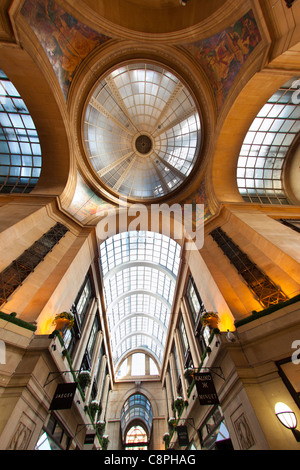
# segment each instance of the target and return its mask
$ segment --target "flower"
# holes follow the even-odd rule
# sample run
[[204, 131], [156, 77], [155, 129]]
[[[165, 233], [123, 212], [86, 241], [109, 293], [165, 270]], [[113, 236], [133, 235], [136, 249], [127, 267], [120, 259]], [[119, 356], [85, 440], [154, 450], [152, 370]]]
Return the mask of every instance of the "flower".
[[106, 450], [108, 446], [109, 440], [109, 439], [108, 435], [104, 435], [102, 438], [102, 442], [101, 446], [103, 450]]
[[58, 314], [57, 313], [52, 323], [53, 325], [57, 325], [57, 323], [61, 320], [65, 320], [68, 324], [68, 329], [71, 329], [74, 325], [74, 316], [72, 313], [68, 312], [62, 312]]
[[168, 423], [171, 427], [176, 426], [177, 422], [175, 417], [171, 417], [170, 419], [169, 417]]
[[90, 384], [91, 382], [91, 376], [90, 371], [89, 371], [84, 370], [80, 371], [77, 377], [77, 380], [81, 387], [84, 388]]
[[106, 424], [105, 421], [101, 420], [97, 421], [96, 425], [97, 429], [101, 429], [102, 430], [104, 429]]
[[219, 321], [219, 317], [217, 313], [212, 311], [209, 311], [202, 314], [200, 319], [203, 326], [209, 326], [211, 325], [211, 321], [213, 321], [216, 323], [220, 322]]

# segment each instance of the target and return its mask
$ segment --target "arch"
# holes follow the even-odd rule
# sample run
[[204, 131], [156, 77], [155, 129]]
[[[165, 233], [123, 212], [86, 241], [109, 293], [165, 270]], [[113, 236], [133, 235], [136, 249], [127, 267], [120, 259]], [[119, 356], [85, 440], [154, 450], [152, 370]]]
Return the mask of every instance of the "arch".
[[[113, 355], [113, 359], [118, 363], [122, 360], [124, 356], [128, 351], [135, 352], [139, 349], [144, 350], [146, 354], [150, 351], [155, 358], [158, 363], [161, 365], [164, 348], [164, 344], [160, 342], [154, 337], [150, 334], [142, 330], [140, 331], [135, 331], [134, 333], [128, 334], [126, 336], [117, 346], [117, 351]], [[122, 346], [127, 343], [126, 349], [122, 352]], [[136, 344], [132, 344], [132, 339], [134, 339]], [[143, 344], [146, 343], [148, 338], [148, 344]], [[118, 356], [119, 353], [122, 356]], [[141, 342], [141, 344], [138, 343]]]
[[299, 77], [293, 77], [279, 88], [268, 100], [261, 109], [252, 123], [246, 135], [241, 148], [237, 165], [237, 180], [239, 191], [245, 201], [269, 204], [289, 204], [285, 188], [283, 171], [289, 150], [293, 145], [300, 128], [300, 101], [297, 96], [300, 83]]
[[105, 303], [108, 325], [111, 332], [111, 342], [112, 352], [115, 368], [119, 365], [129, 351], [141, 349], [152, 354], [160, 367], [163, 356], [164, 346], [174, 296], [177, 275], [179, 268], [181, 247], [173, 240], [161, 234], [145, 231], [131, 231], [114, 235], [100, 244], [100, 263], [102, 271]]
[[[212, 180], [213, 190], [219, 202], [219, 203], [240, 202], [244, 201], [238, 189], [236, 174], [238, 160], [245, 136], [258, 113], [268, 101], [282, 85], [292, 78], [290, 71], [265, 70], [257, 73], [249, 80], [232, 105], [230, 110], [221, 128], [215, 149], [215, 153], [212, 168]], [[235, 139], [231, 139], [231, 136], [234, 131]]]
[[130, 428], [129, 426], [125, 434], [125, 443], [127, 447], [133, 444], [139, 445], [147, 444], [148, 440], [149, 439], [147, 430], [143, 425], [143, 423], [138, 421], [136, 423], [132, 422]]
[[[11, 46], [3, 43], [1, 47], [0, 67], [14, 85], [23, 99], [35, 125], [40, 142], [43, 159], [42, 171], [39, 180], [31, 194], [49, 194], [52, 196], [61, 195], [65, 188], [68, 181], [70, 168], [70, 154], [67, 133], [63, 114], [64, 108], [60, 108], [55, 97], [55, 92], [50, 88], [48, 78], [48, 69], [44, 70], [45, 74], [43, 72], [25, 49], [14, 49], [14, 55], [11, 54]], [[34, 50], [33, 55], [36, 61], [38, 56], [31, 42], [20, 33], [25, 46], [28, 51]], [[33, 91], [32, 83], [38, 84]]]
[[150, 437], [152, 426], [153, 412], [151, 404], [147, 397], [143, 394], [139, 393], [134, 393], [127, 398], [123, 405], [121, 412], [121, 417], [120, 421], [121, 425], [122, 436], [123, 442], [127, 430], [132, 422], [141, 421], [146, 427], [146, 428]]
[[[159, 364], [156, 357], [154, 356], [152, 352], [141, 348], [137, 348], [134, 352], [128, 351], [124, 356], [123, 358], [118, 361], [115, 367], [116, 371], [116, 375], [118, 375], [118, 372], [122, 366], [122, 364], [134, 354], [138, 353], [142, 353], [143, 354], [149, 358], [149, 362], [151, 359], [157, 370], [159, 376], [160, 369]], [[157, 375], [155, 374], [149, 374], [152, 375]]]
[[0, 173], [0, 193], [27, 193], [31, 192], [38, 182], [40, 176], [42, 164], [42, 158], [40, 142], [36, 128], [24, 101], [19, 93], [5, 73], [0, 68], [0, 100], [1, 104], [0, 119], [0, 128], [1, 132], [0, 149], [1, 166]]

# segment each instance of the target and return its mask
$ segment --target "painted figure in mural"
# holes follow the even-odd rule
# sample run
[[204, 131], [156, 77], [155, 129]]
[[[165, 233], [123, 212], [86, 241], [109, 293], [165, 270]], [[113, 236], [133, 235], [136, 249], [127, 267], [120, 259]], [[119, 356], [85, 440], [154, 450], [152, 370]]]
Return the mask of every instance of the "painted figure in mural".
[[75, 73], [82, 60], [84, 60], [92, 50], [101, 45], [109, 39], [108, 37], [91, 29], [70, 15], [52, 0], [26, 0], [22, 8], [21, 13], [29, 23], [42, 45], [55, 72], [66, 98], [71, 83]]

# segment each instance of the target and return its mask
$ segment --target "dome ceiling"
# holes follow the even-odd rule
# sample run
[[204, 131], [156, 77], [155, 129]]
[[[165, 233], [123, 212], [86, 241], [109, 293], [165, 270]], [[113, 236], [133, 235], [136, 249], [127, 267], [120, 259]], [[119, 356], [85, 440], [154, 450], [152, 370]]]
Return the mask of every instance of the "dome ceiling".
[[199, 154], [201, 139], [201, 125], [196, 105], [187, 87], [172, 73], [161, 66], [155, 64], [131, 63], [120, 67], [112, 71], [97, 84], [88, 102], [84, 116], [84, 138], [86, 150], [91, 164], [101, 182], [115, 193], [134, 199], [152, 199], [167, 195], [183, 184], [191, 173]]
[[152, 34], [160, 34], [179, 31], [193, 26], [205, 20], [218, 11], [226, 3], [230, 4], [230, 0], [210, 0], [210, 2], [202, 2], [200, 9], [199, 7], [198, 0], [190, 0], [184, 7], [179, 0], [109, 0], [82, 0], [87, 9], [93, 11], [93, 14], [102, 19], [103, 18], [111, 23], [128, 30]]

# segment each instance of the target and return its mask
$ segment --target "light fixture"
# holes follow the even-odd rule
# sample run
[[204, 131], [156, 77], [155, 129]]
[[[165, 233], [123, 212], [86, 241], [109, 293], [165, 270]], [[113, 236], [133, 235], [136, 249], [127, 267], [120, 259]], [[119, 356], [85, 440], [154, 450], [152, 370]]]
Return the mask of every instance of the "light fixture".
[[179, 2], [182, 6], [186, 6], [189, 1], [190, 0], [179, 0]]
[[288, 8], [292, 8], [292, 6], [295, 0], [285, 0], [286, 5]]
[[300, 442], [300, 431], [296, 430], [297, 424], [297, 419], [295, 413], [285, 404], [281, 402], [277, 402], [275, 406], [275, 413], [280, 422], [287, 428], [291, 430], [292, 431], [295, 438], [296, 438], [297, 442]]

